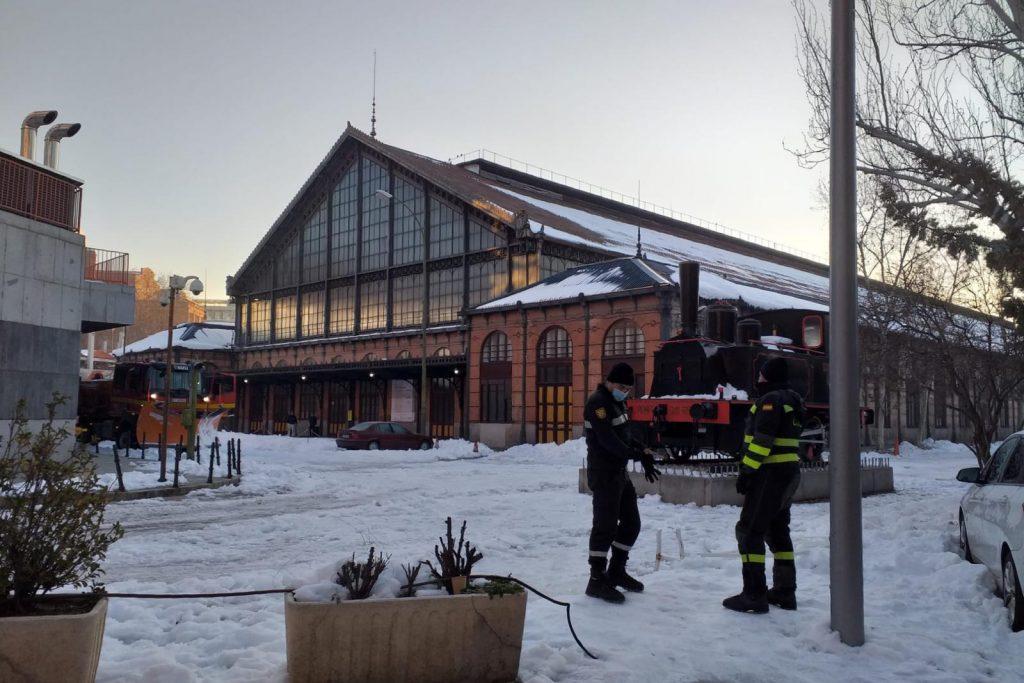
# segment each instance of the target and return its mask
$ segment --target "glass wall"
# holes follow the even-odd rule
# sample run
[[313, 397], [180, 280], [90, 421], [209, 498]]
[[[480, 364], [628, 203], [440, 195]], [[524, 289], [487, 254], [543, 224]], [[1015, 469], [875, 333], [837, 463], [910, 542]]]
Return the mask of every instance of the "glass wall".
[[326, 276], [327, 252], [327, 204], [326, 199], [310, 218], [302, 232], [302, 279], [303, 283], [323, 281]]
[[278, 259], [276, 275], [276, 287], [280, 288], [284, 287], [295, 286], [298, 282], [299, 252], [300, 246], [298, 233], [291, 236], [288, 240]]
[[418, 326], [422, 324], [423, 299], [423, 276], [419, 273], [394, 278], [392, 282], [392, 326], [396, 328], [412, 326]]
[[502, 295], [507, 291], [508, 279], [507, 261], [502, 258], [469, 265], [469, 288], [468, 305], [472, 307]]
[[295, 338], [296, 332], [296, 297], [294, 294], [290, 295], [279, 295], [275, 297], [274, 304], [275, 308], [274, 313], [275, 318], [274, 327], [275, 340], [285, 340]]
[[251, 328], [250, 339], [251, 343], [262, 343], [270, 340], [271, 301], [267, 298], [258, 296], [251, 298], [250, 303]]
[[387, 279], [360, 283], [360, 331], [385, 329], [387, 321]]
[[304, 292], [301, 298], [301, 310], [302, 314], [301, 325], [303, 337], [316, 337], [324, 335], [324, 292], [321, 288], [316, 290]]
[[358, 190], [358, 169], [354, 163], [352, 167], [345, 175], [332, 192], [331, 253], [331, 278], [354, 274], [356, 270], [356, 262]]
[[395, 206], [394, 231], [393, 264], [397, 266], [423, 261], [424, 192], [420, 188], [396, 174], [394, 183], [395, 187], [394, 208]]
[[479, 251], [487, 249], [496, 248], [504, 246], [506, 241], [504, 229], [498, 223], [490, 224], [485, 222], [475, 217], [471, 217], [469, 225], [469, 251]]
[[362, 254], [360, 267], [363, 272], [388, 267], [388, 242], [390, 202], [376, 195], [377, 190], [388, 191], [389, 184], [388, 171], [384, 166], [364, 156], [363, 160], [362, 219]]
[[338, 334], [351, 333], [354, 329], [355, 318], [354, 311], [355, 294], [353, 285], [336, 285], [331, 287], [329, 291], [330, 313], [330, 334]]
[[461, 210], [435, 196], [431, 196], [430, 251], [430, 258], [443, 258], [463, 253], [464, 226], [463, 215]]
[[456, 320], [462, 307], [463, 275], [463, 268], [434, 271], [429, 276], [429, 320], [430, 324], [449, 322]]

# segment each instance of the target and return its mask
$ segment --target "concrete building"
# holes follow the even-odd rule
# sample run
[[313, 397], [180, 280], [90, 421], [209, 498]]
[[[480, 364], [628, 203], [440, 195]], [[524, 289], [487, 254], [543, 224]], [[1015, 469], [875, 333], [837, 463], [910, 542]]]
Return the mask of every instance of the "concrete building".
[[[23, 144], [21, 156], [0, 149], [0, 433], [6, 437], [18, 401], [24, 399], [33, 428], [45, 417], [45, 405], [56, 391], [69, 399], [57, 412], [57, 417], [72, 430], [76, 416], [80, 365], [81, 334], [131, 324], [134, 316], [134, 289], [128, 281], [128, 254], [98, 250], [88, 247], [79, 225], [83, 182], [70, 175], [32, 161], [32, 146]], [[56, 163], [56, 152], [47, 155]]]
[[203, 307], [205, 314], [205, 320], [210, 322], [235, 324], [236, 308], [233, 302], [229, 299], [211, 299], [203, 302]]

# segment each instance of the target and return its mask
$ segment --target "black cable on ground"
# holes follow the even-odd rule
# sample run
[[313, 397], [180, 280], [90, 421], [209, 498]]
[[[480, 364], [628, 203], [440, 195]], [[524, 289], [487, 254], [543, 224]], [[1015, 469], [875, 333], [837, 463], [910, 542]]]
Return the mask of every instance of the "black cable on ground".
[[556, 605], [565, 607], [567, 622], [570, 632], [576, 643], [587, 656], [592, 659], [597, 660], [598, 658], [589, 651], [580, 640], [576, 633], [571, 620], [571, 605], [570, 603], [557, 600], [543, 593], [520, 579], [510, 576], [484, 575], [470, 575], [466, 580], [477, 579], [481, 579], [493, 581], [511, 581], [534, 593], [538, 596]]
[[[290, 593], [294, 592], [294, 588], [281, 588], [279, 589], [269, 589], [244, 591], [205, 593], [158, 594], [105, 592], [99, 594], [104, 597], [115, 598], [146, 599], [194, 599], [232, 597]], [[567, 602], [556, 600], [516, 577], [493, 575], [470, 575], [466, 580], [479, 579], [493, 581], [511, 581], [530, 591], [539, 597], [551, 603], [565, 608], [568, 627], [573, 638], [582, 651], [591, 659], [598, 660], [596, 656], [589, 651], [576, 634], [571, 618], [571, 604]], [[436, 585], [437, 581], [428, 581], [405, 587], [409, 588], [424, 585]]]

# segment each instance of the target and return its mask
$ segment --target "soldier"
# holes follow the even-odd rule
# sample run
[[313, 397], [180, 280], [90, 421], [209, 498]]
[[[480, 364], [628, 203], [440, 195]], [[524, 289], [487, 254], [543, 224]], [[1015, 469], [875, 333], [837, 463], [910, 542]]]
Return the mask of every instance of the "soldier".
[[[635, 489], [626, 471], [626, 465], [630, 459], [641, 461], [647, 481], [655, 482], [661, 474], [654, 464], [653, 453], [629, 435], [625, 402], [635, 382], [634, 373], [630, 365], [621, 362], [612, 368], [606, 379], [589, 398], [584, 409], [584, 421], [587, 449], [587, 481], [593, 495], [593, 520], [589, 546], [591, 576], [585, 594], [614, 603], [622, 603], [625, 598], [615, 587], [634, 592], [643, 592], [644, 585], [626, 572], [628, 554], [640, 531], [640, 520]], [[611, 551], [610, 565], [608, 561], [609, 547]]]
[[[737, 491], [745, 497], [740, 519], [735, 528], [742, 562], [743, 592], [723, 600], [723, 606], [734, 611], [762, 614], [768, 612], [770, 604], [789, 610], [796, 610], [796, 578], [793, 547], [789, 531], [791, 502], [800, 480], [799, 458], [797, 452], [804, 416], [804, 405], [801, 396], [789, 387], [788, 369], [784, 358], [774, 356], [762, 366], [758, 379], [759, 397], [752, 407], [747, 420], [744, 453], [736, 486]], [[773, 589], [767, 590], [765, 570], [765, 541], [773, 553]]]

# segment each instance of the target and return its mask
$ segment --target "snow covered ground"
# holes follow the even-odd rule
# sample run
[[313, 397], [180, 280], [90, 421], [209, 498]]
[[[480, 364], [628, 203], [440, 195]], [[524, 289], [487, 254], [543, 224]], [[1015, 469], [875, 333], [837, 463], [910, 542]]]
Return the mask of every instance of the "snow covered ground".
[[[1024, 667], [1024, 634], [1011, 634], [992, 580], [980, 566], [967, 564], [957, 554], [953, 521], [964, 486], [953, 479], [957, 470], [974, 462], [966, 449], [943, 443], [928, 451], [906, 447], [895, 464], [897, 493], [864, 500], [867, 644], [859, 649], [846, 648], [828, 628], [828, 504], [797, 505], [793, 514], [801, 611], [759, 617], [725, 612], [719, 602], [741, 586], [733, 531], [738, 509], [669, 505], [648, 497], [639, 503], [645, 526], [630, 563], [648, 590], [617, 607], [583, 597], [591, 499], [577, 492], [577, 469], [583, 457], [582, 444], [519, 447], [503, 453], [473, 453], [471, 445], [452, 441], [430, 452], [339, 452], [331, 441], [242, 436], [245, 470], [242, 486], [190, 493], [187, 497], [112, 504], [107, 517], [123, 522], [127, 535], [113, 546], [105, 564], [110, 591], [192, 592], [292, 586], [318, 579], [334, 562], [374, 545], [400, 563], [429, 557], [446, 517], [469, 520], [469, 536], [484, 554], [479, 571], [512, 574], [572, 603], [577, 633], [601, 661], [587, 660], [569, 637], [562, 609], [530, 596], [521, 669], [522, 681], [950, 681], [1019, 680]], [[100, 681], [285, 681], [285, 646], [282, 597], [275, 596], [205, 600], [111, 600], [99, 675]], [[668, 559], [654, 572], [655, 531], [662, 528]], [[683, 533], [684, 557], [679, 559], [673, 529]]]

